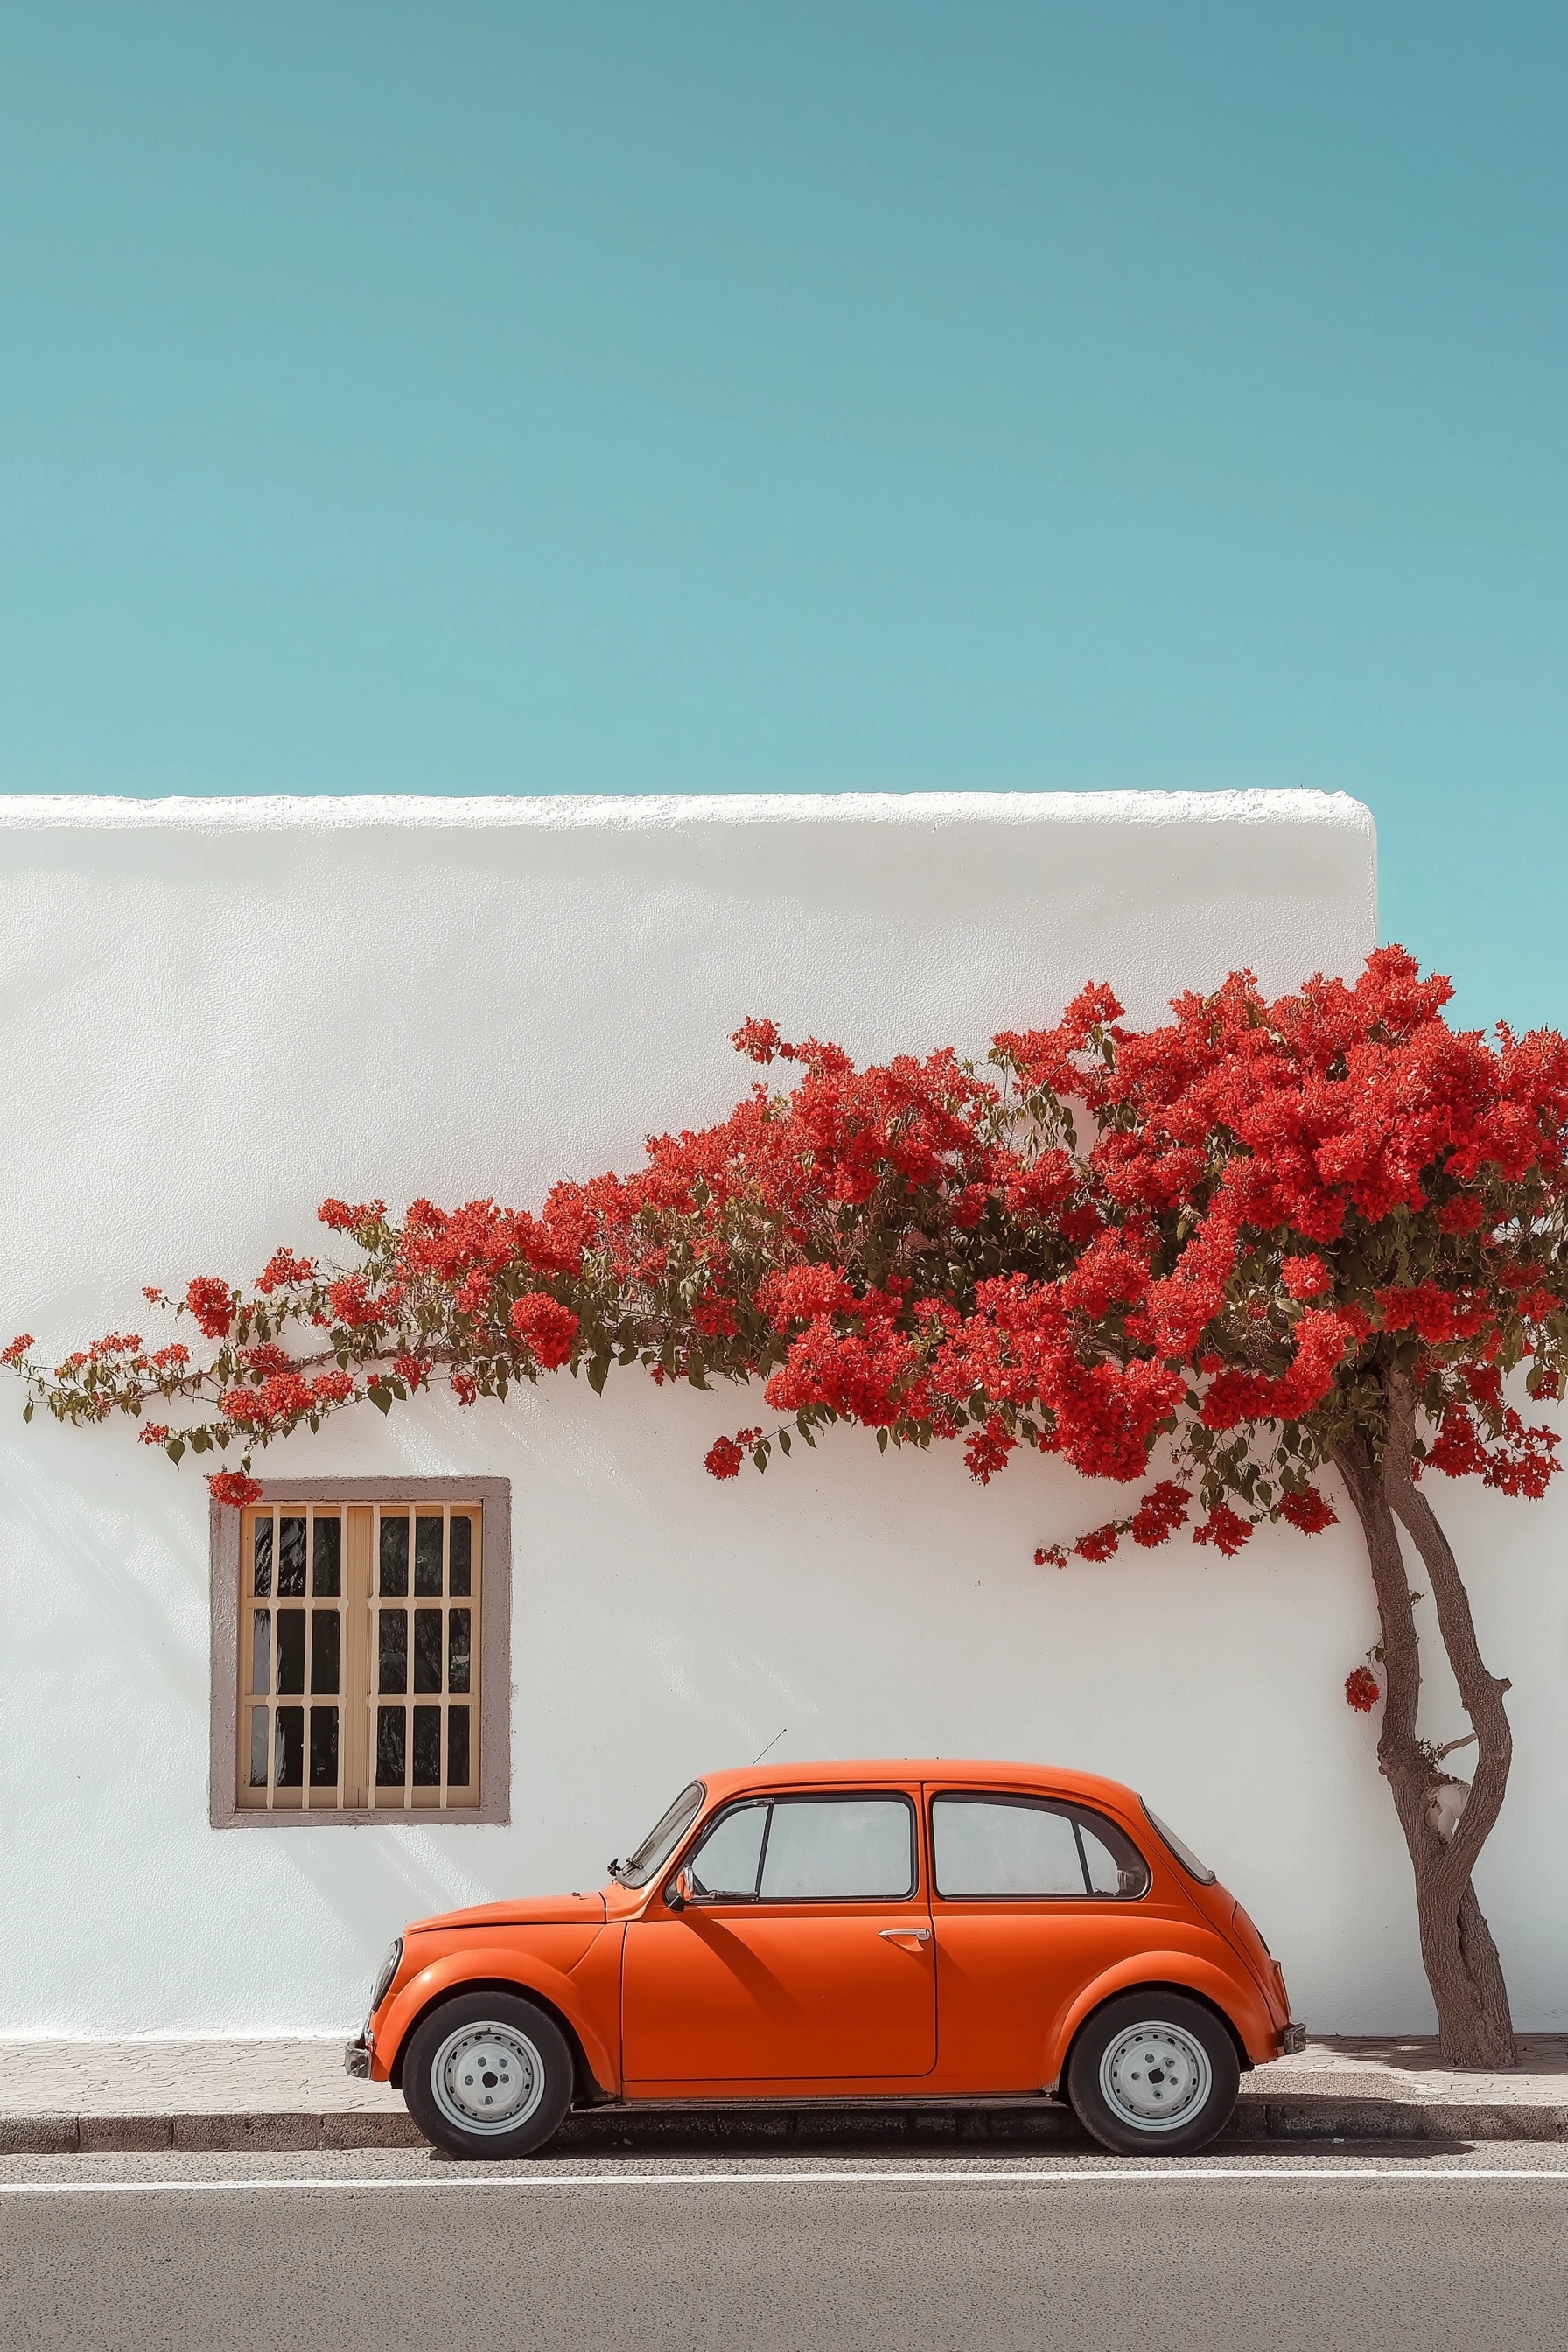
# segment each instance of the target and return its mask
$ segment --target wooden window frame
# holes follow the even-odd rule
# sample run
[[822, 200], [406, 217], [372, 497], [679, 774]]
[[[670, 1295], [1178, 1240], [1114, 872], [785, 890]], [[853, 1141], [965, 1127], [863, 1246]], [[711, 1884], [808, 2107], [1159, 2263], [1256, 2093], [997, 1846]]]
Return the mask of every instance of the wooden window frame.
[[[258, 1507], [303, 1506], [478, 1505], [481, 1513], [477, 1675], [479, 1801], [475, 1804], [405, 1804], [403, 1792], [384, 1791], [381, 1802], [349, 1808], [327, 1801], [265, 1807], [239, 1803], [241, 1567], [241, 1511], [214, 1503], [209, 1511], [211, 1580], [211, 1669], [209, 1819], [214, 1828], [322, 1828], [369, 1824], [415, 1826], [505, 1823], [510, 1819], [510, 1481], [501, 1478], [379, 1478], [263, 1479]], [[352, 1704], [345, 1652], [343, 1707]], [[340, 1720], [340, 1755], [347, 1726]]]

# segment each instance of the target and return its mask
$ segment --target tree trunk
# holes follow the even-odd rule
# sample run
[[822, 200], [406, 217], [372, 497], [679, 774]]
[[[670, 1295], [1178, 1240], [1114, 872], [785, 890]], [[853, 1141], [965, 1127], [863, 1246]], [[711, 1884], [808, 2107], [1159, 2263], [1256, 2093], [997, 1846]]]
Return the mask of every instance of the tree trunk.
[[[1414, 1404], [1407, 1383], [1397, 1374], [1387, 1377], [1388, 1437], [1381, 1462], [1360, 1439], [1342, 1447], [1334, 1456], [1363, 1528], [1380, 1613], [1387, 1687], [1378, 1759], [1390, 1786], [1414, 1869], [1422, 1956], [1437, 2013], [1443, 2056], [1455, 2065], [1496, 2068], [1514, 2065], [1518, 2056], [1501, 1963], [1471, 1884], [1475, 1863], [1500, 1810], [1511, 1759], [1511, 1735], [1502, 1701], [1510, 1684], [1492, 1677], [1480, 1657], [1468, 1597], [1452, 1551], [1430, 1506], [1413, 1480]], [[1452, 1836], [1446, 1839], [1429, 1816], [1432, 1798], [1443, 1777], [1416, 1739], [1421, 1664], [1417, 1632], [1396, 1521], [1407, 1530], [1426, 1569], [1446, 1651], [1479, 1750], [1471, 1790]]]

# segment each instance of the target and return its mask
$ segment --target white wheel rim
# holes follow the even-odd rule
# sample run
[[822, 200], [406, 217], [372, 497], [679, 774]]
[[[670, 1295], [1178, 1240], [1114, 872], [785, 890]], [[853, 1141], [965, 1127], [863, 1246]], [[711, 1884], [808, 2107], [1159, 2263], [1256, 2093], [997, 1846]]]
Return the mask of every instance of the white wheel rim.
[[1140, 2132], [1159, 2133], [1178, 2129], [1204, 2109], [1213, 2089], [1212, 2067], [1205, 2047], [1191, 2032], [1152, 2019], [1120, 2035], [1106, 2050], [1100, 2067], [1100, 2087], [1107, 2106], [1117, 2118]]
[[535, 2112], [544, 2095], [544, 2065], [538, 2049], [525, 2034], [502, 2023], [481, 2021], [458, 2030], [440, 2045], [430, 2068], [430, 2086], [437, 2105], [447, 2119], [466, 2133], [489, 2137], [515, 2130]]

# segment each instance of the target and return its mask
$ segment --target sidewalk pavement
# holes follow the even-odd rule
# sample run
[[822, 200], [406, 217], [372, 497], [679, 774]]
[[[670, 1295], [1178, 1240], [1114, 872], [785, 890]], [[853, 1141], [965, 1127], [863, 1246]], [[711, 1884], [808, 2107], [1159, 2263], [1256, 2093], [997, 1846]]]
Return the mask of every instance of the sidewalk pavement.
[[[193, 2151], [348, 2149], [421, 2145], [397, 2092], [348, 2076], [342, 2066], [345, 2036], [257, 2040], [0, 2041], [0, 2156], [172, 2149]], [[1521, 2036], [1521, 2066], [1505, 2073], [1465, 2072], [1445, 2067], [1433, 2040], [1323, 2037], [1300, 2053], [1247, 2074], [1228, 2141], [1568, 2140], [1568, 2034]], [[859, 2101], [835, 2107], [782, 2105], [723, 2110], [605, 2108], [571, 2116], [554, 2146], [561, 2153], [636, 2148], [649, 2153], [787, 2144], [800, 2149], [875, 2143], [880, 2147], [1015, 2146], [1082, 2137], [1067, 2108], [1042, 2098], [974, 2103], [934, 2100], [910, 2108]]]

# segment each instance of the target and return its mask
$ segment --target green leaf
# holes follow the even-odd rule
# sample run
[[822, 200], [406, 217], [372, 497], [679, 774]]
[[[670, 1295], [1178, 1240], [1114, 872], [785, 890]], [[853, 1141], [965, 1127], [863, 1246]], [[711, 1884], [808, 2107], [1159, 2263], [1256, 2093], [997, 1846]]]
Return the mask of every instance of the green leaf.
[[367, 1388], [366, 1393], [371, 1402], [384, 1415], [389, 1413], [392, 1397], [389, 1390], [384, 1384], [376, 1384]]
[[889, 1433], [886, 1427], [880, 1427], [877, 1433], [877, 1439], [879, 1450], [885, 1453], [889, 1443]]
[[587, 1362], [586, 1374], [590, 1386], [596, 1394], [602, 1393], [605, 1385], [610, 1360], [605, 1357], [596, 1355]]
[[204, 1428], [192, 1431], [190, 1443], [194, 1452], [200, 1454], [209, 1450], [212, 1442], [209, 1434]]
[[782, 1453], [787, 1456], [791, 1450], [791, 1440], [786, 1431], [780, 1430], [778, 1433], [778, 1443]]
[[177, 1465], [186, 1449], [183, 1439], [172, 1438], [167, 1443], [164, 1449], [170, 1460]]
[[32, 1400], [29, 1400], [25, 1406], [22, 1417], [25, 1423], [29, 1422], [33, 1415], [34, 1407]]
[[500, 1376], [496, 1382], [495, 1393], [504, 1402], [508, 1394], [509, 1383], [505, 1376]]

